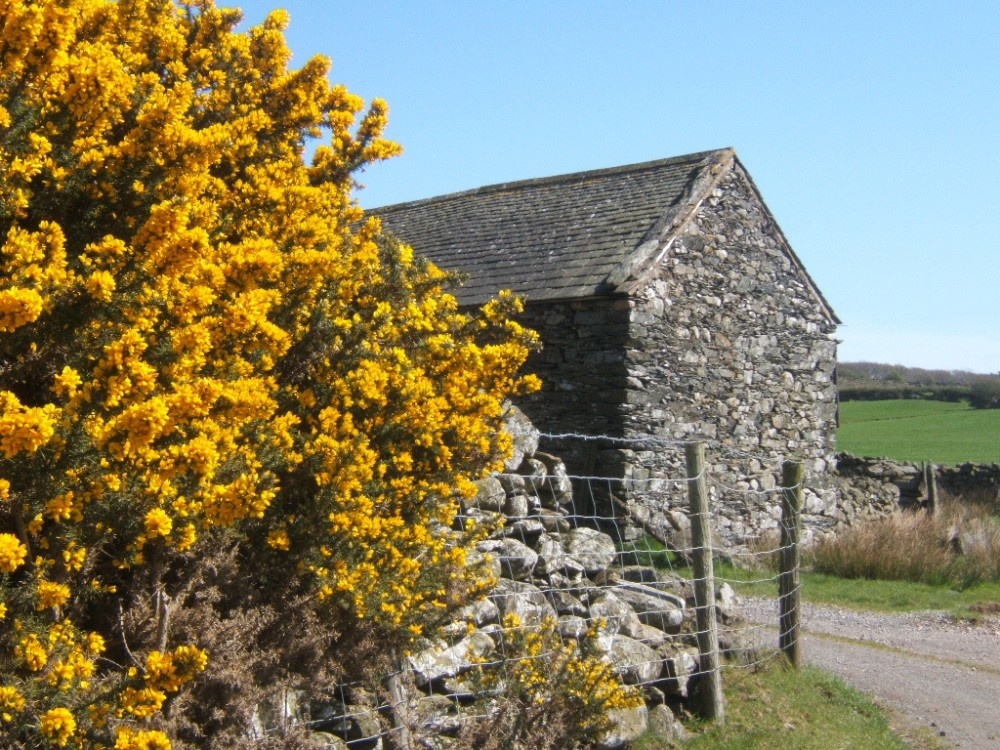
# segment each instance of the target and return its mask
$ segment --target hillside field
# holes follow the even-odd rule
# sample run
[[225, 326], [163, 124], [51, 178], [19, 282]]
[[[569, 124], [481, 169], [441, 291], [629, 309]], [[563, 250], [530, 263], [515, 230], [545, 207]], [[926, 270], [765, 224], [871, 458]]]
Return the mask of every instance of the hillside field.
[[967, 462], [978, 463], [1000, 463], [1000, 409], [973, 409], [966, 402], [956, 403], [922, 400], [884, 400], [880, 401], [847, 401], [840, 404], [841, 422], [837, 438], [837, 449], [861, 456], [884, 457], [908, 461], [931, 461], [943, 465], [955, 465]]

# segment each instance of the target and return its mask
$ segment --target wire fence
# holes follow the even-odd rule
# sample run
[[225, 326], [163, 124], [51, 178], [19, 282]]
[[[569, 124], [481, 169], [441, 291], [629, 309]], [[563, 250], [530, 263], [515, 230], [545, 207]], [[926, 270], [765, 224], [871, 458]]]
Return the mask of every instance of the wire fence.
[[[545, 710], [574, 685], [583, 656], [606, 666], [608, 675], [641, 692], [647, 704], [686, 704], [714, 721], [725, 719], [722, 685], [725, 670], [755, 668], [769, 660], [784, 658], [799, 665], [799, 513], [802, 503], [803, 465], [781, 460], [781, 486], [770, 491], [722, 485], [726, 500], [758, 501], [762, 495], [780, 496], [782, 512], [778, 536], [755, 544], [720, 550], [712, 548], [719, 490], [705, 456], [705, 443], [602, 438], [626, 447], [676, 452], [674, 463], [685, 466], [680, 475], [634, 478], [569, 475], [559, 460], [543, 453], [527, 457], [517, 472], [495, 476], [474, 500], [464, 504], [457, 525], [490, 518], [499, 528], [477, 551], [491, 559], [502, 580], [486, 601], [471, 603], [434, 638], [409, 655], [398, 655], [396, 672], [384, 678], [385, 696], [374, 704], [353, 699], [350, 684], [325, 716], [308, 718], [311, 729], [335, 733], [353, 748], [436, 748], [428, 733], [453, 734], [475, 721], [495, 721], [505, 698], [518, 689], [529, 701], [521, 710]], [[629, 510], [634, 500], [669, 502], [674, 534], [662, 534], [649, 523], [637, 530]], [[759, 463], [777, 461], [773, 456], [749, 456]], [[590, 671], [591, 691], [597, 690], [596, 672]], [[560, 435], [560, 440], [594, 438]]]

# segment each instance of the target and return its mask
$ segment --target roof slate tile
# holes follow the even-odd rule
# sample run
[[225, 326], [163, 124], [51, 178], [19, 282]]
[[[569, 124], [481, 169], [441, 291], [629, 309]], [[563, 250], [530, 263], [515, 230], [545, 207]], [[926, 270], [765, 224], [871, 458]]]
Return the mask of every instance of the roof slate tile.
[[621, 278], [629, 273], [621, 265], [633, 262], [636, 249], [649, 239], [670, 208], [680, 202], [695, 180], [713, 163], [730, 150], [725, 149], [614, 168], [489, 186], [465, 192], [374, 209], [370, 212], [382, 218], [384, 229], [407, 243], [442, 268], [466, 274], [468, 280], [456, 293], [462, 304], [482, 304], [502, 289], [511, 289], [531, 302], [588, 297], [612, 292], [609, 277]]

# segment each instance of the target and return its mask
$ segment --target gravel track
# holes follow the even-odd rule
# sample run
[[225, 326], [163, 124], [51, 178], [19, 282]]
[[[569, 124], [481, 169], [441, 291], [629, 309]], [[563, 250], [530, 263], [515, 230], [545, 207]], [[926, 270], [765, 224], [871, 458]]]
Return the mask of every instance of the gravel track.
[[[941, 612], [898, 613], [886, 614], [809, 604], [803, 605], [803, 659], [836, 674], [912, 724], [925, 727], [959, 750], [997, 750], [1000, 746], [1000, 618], [994, 617], [975, 623], [959, 622]], [[749, 619], [756, 622], [775, 622], [777, 618], [774, 601], [753, 600], [747, 603]]]

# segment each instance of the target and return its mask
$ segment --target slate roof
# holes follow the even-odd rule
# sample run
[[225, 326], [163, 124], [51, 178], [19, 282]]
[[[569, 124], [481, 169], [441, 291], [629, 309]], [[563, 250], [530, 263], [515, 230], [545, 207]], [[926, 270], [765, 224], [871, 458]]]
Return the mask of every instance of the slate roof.
[[[721, 171], [727, 170], [736, 158], [733, 149], [721, 149], [626, 166], [488, 186], [464, 192], [374, 209], [369, 212], [381, 217], [386, 230], [444, 269], [465, 274], [466, 282], [455, 293], [462, 305], [485, 303], [501, 289], [512, 289], [530, 303], [583, 298], [628, 291], [638, 275], [668, 247], [675, 229], [692, 213]], [[829, 308], [813, 284], [820, 305]], [[790, 253], [806, 277], [805, 270]]]
[[489, 186], [454, 194], [375, 209], [371, 212], [383, 218], [383, 227], [444, 269], [463, 273], [469, 277], [457, 295], [463, 304], [485, 303], [501, 289], [511, 289], [532, 302], [593, 296], [613, 291], [607, 280], [638, 246], [670, 206], [678, 201], [714, 152], [708, 152], [628, 166]]

